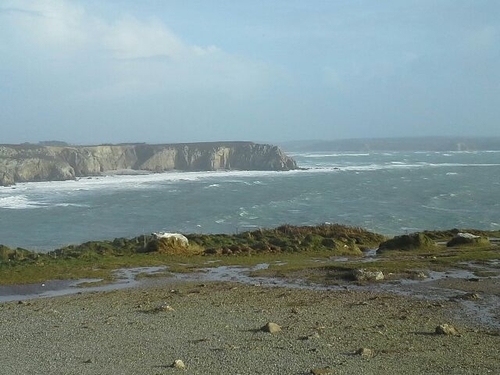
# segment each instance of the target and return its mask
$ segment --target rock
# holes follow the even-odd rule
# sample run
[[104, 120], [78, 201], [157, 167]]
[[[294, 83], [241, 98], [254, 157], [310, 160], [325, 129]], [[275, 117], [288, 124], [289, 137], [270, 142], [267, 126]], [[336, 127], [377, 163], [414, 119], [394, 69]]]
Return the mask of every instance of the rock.
[[262, 331], [270, 333], [276, 333], [281, 331], [281, 327], [277, 324], [272, 322], [270, 322], [261, 328]]
[[183, 361], [179, 359], [176, 359], [171, 366], [172, 367], [178, 369], [186, 369], [186, 367]]
[[377, 252], [380, 253], [387, 250], [407, 250], [430, 249], [436, 247], [435, 241], [423, 233], [413, 233], [400, 236], [397, 236], [380, 244]]
[[372, 271], [364, 269], [355, 269], [352, 273], [353, 278], [357, 281], [375, 281], [384, 280], [384, 275], [382, 271], [378, 271], [376, 270]]
[[458, 297], [464, 300], [478, 300], [482, 298], [476, 293], [467, 293]]
[[441, 324], [435, 328], [435, 332], [436, 334], [451, 335], [459, 335], [459, 333], [456, 329], [456, 328], [451, 325], [447, 324]]
[[374, 350], [367, 348], [361, 348], [356, 351], [356, 354], [361, 356], [364, 357], [369, 357], [367, 358], [373, 357], [375, 353]]
[[413, 273], [413, 277], [416, 279], [424, 279], [428, 278], [428, 276], [425, 272], [421, 271], [417, 271]]
[[447, 247], [462, 246], [475, 246], [479, 247], [492, 245], [491, 244], [488, 238], [474, 235], [469, 233], [463, 233], [459, 232], [449, 241], [447, 243]]
[[180, 233], [159, 232], [156, 232], [152, 235], [157, 239], [171, 239], [171, 240], [179, 242], [180, 244], [184, 246], [188, 246], [189, 244], [187, 237]]
[[175, 311], [174, 308], [173, 308], [169, 305], [165, 303], [161, 304], [163, 305], [160, 305], [159, 309], [162, 311]]
[[329, 367], [324, 367], [326, 368], [317, 368], [311, 369], [310, 373], [314, 375], [322, 375], [331, 374], [333, 373], [333, 369]]

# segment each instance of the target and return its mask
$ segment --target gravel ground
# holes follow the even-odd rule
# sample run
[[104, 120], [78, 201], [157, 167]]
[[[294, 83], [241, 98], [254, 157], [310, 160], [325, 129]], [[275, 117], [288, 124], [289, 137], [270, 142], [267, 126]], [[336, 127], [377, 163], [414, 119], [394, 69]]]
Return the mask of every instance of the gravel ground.
[[[460, 318], [459, 303], [451, 300], [429, 301], [383, 293], [351, 291], [318, 291], [263, 287], [228, 283], [211, 283], [175, 282], [155, 280], [150, 285], [119, 291], [86, 293], [70, 296], [0, 304], [0, 373], [7, 374], [243, 374], [500, 374], [500, 337], [496, 328], [475, 325]], [[447, 322], [457, 328], [459, 335], [440, 335], [435, 333], [435, 327]], [[269, 321], [281, 326], [281, 332], [270, 333], [260, 330]], [[172, 367], [173, 362], [180, 358], [187, 368], [181, 369]], [[365, 355], [356, 354], [360, 348], [372, 349]]]

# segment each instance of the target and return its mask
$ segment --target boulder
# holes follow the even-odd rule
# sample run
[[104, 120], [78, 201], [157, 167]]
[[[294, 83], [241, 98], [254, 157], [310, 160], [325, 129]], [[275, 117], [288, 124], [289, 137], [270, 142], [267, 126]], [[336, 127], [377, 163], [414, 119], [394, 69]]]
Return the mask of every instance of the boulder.
[[491, 245], [491, 244], [488, 238], [471, 234], [472, 233], [465, 233], [459, 232], [449, 241], [447, 243], [447, 247], [464, 246], [473, 246], [478, 247], [487, 246]]
[[395, 237], [380, 244], [377, 252], [382, 252], [388, 250], [408, 250], [431, 249], [436, 247], [435, 241], [423, 233], [414, 233], [410, 234], [407, 234]]
[[384, 280], [385, 277], [382, 271], [374, 270], [359, 269], [355, 269], [352, 273], [354, 280], [359, 281], [377, 281]]
[[356, 354], [360, 356], [369, 358], [374, 356], [375, 353], [374, 350], [367, 348], [361, 348], [356, 351]]
[[268, 322], [266, 325], [261, 328], [262, 331], [270, 333], [277, 333], [281, 331], [281, 327], [277, 324], [272, 322]]
[[160, 232], [156, 232], [158, 233], [153, 233], [153, 236], [157, 239], [169, 239], [173, 241], [173, 242], [177, 242], [180, 245], [184, 246], [188, 246], [189, 242], [187, 238], [182, 234], [178, 233]]
[[449, 324], [441, 324], [435, 328], [435, 332], [436, 334], [449, 335], [459, 335], [459, 333], [456, 328]]
[[179, 359], [177, 359], [172, 363], [171, 367], [178, 369], [185, 369], [186, 367], [183, 361]]

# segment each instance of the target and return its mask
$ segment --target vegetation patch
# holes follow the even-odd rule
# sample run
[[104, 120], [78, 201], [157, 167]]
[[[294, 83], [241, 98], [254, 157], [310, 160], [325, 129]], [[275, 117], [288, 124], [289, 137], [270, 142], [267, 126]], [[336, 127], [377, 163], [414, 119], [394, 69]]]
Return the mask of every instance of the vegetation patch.
[[[170, 238], [159, 238], [152, 235], [143, 235], [131, 239], [119, 238], [109, 241], [91, 241], [76, 245], [67, 246], [45, 253], [39, 253], [20, 248], [14, 249], [0, 245], [0, 284], [17, 284], [46, 281], [48, 277], [55, 279], [99, 278], [106, 282], [113, 280], [113, 269], [147, 266], [168, 266], [168, 273], [161, 273], [157, 276], [165, 276], [171, 273], [192, 272], [205, 268], [226, 265], [237, 265], [250, 267], [262, 263], [269, 263], [268, 269], [253, 271], [252, 276], [267, 276], [301, 278], [312, 282], [335, 283], [352, 281], [353, 270], [357, 268], [383, 272], [386, 278], [414, 277], [424, 270], [441, 270], [449, 268], [470, 268], [470, 262], [487, 262], [500, 259], [499, 246], [494, 243], [483, 246], [467, 246], [447, 247], [446, 243], [463, 230], [454, 229], [449, 231], [429, 231], [396, 237], [390, 240], [384, 236], [359, 228], [333, 224], [323, 224], [315, 226], [301, 226], [283, 225], [276, 228], [255, 230], [231, 235], [225, 234], [186, 234], [187, 243]], [[379, 248], [375, 262], [361, 262], [364, 250]], [[466, 231], [475, 235], [495, 237], [499, 233], [469, 230]], [[334, 261], [339, 256], [345, 257], [347, 261]], [[157, 275], [139, 275], [138, 277], [153, 277]]]
[[378, 251], [381, 252], [388, 250], [413, 250], [432, 249], [436, 248], [436, 242], [429, 236], [424, 233], [414, 233], [412, 234], [407, 234], [395, 237], [380, 244]]

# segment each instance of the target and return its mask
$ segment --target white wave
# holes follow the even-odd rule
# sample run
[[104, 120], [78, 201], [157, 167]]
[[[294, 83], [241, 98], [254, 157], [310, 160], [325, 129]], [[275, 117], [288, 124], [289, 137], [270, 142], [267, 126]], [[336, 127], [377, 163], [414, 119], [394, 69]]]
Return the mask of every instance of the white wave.
[[[113, 189], [117, 190], [128, 189], [142, 189], [155, 188], [159, 184], [180, 182], [183, 181], [195, 181], [218, 178], [231, 178], [260, 177], [295, 173], [295, 171], [208, 171], [206, 172], [170, 172], [149, 174], [131, 175], [113, 175], [82, 178], [76, 180], [60, 181], [36, 182], [18, 183], [15, 190], [31, 193], [58, 192], [79, 192], [107, 189]], [[3, 190], [12, 188], [0, 187], [0, 193]]]
[[342, 157], [359, 157], [370, 156], [370, 154], [368, 153], [351, 153], [347, 152], [343, 153], [330, 153], [314, 152], [310, 152], [308, 153], [304, 153], [288, 154], [292, 157], [316, 158]]
[[69, 203], [65, 202], [57, 203], [49, 202], [45, 201], [45, 202], [34, 200], [29, 198], [25, 195], [11, 195], [13, 196], [0, 197], [0, 208], [11, 209], [34, 209], [38, 208], [59, 207], [90, 207], [84, 204]]
[[356, 172], [365, 171], [374, 171], [378, 170], [397, 169], [405, 169], [420, 168], [423, 166], [419, 164], [371, 164], [367, 165], [351, 166], [344, 167], [340, 167], [340, 170], [347, 171], [358, 171]]
[[428, 163], [422, 162], [424, 163], [420, 163], [424, 166], [435, 167], [496, 167], [500, 166], [500, 164], [496, 163]]
[[13, 209], [23, 209], [36, 208], [44, 205], [43, 203], [35, 201], [30, 200], [24, 195], [19, 195], [15, 196], [0, 197], [0, 208]]
[[55, 203], [57, 204], [53, 204], [50, 206], [61, 207], [91, 207], [88, 205], [84, 204], [66, 203]]

